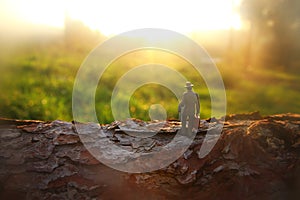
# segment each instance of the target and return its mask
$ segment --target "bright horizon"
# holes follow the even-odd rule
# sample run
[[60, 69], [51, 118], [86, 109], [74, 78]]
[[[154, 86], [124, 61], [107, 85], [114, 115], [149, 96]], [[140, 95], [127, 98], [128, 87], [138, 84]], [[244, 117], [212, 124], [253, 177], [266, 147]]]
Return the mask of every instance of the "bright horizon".
[[89, 27], [94, 30], [98, 30], [107, 36], [116, 34], [138, 28], [161, 28], [168, 29], [184, 33], [189, 33], [197, 31], [210, 30], [224, 30], [232, 28], [241, 30], [242, 24], [239, 14], [236, 10], [241, 0], [184, 0], [186, 1], [156, 0], [148, 1], [134, 0], [120, 1], [116, 0], [94, 1], [90, 0], [82, 1], [60, 0], [45, 1], [33, 0], [24, 1], [20, 0], [1, 0], [0, 5], [2, 10], [0, 17], [8, 24], [15, 21], [24, 22], [39, 25], [45, 25], [54, 27], [63, 28], [65, 17], [68, 16], [73, 19], [79, 20]]

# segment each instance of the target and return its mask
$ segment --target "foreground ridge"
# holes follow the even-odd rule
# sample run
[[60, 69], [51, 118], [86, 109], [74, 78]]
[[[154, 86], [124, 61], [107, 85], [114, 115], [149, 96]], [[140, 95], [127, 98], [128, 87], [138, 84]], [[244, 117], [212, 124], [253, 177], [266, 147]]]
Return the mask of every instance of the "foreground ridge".
[[[225, 199], [279, 199], [296, 199], [300, 194], [300, 163], [299, 159], [300, 149], [300, 115], [291, 113], [261, 117], [258, 112], [254, 113], [231, 115], [225, 117], [226, 121], [220, 138], [210, 153], [205, 158], [200, 158], [198, 153], [208, 128], [217, 128], [219, 123], [218, 119], [202, 120], [197, 135], [189, 149], [177, 160], [167, 167], [153, 172], [133, 174], [117, 171], [102, 164], [89, 153], [84, 146], [73, 123], [56, 120], [51, 122], [0, 119], [0, 199], [54, 199], [134, 199], [138, 198], [149, 199]], [[176, 121], [158, 122], [146, 122], [135, 120], [116, 122], [101, 126], [93, 123], [79, 124], [85, 131], [102, 131], [105, 135], [104, 141], [108, 140], [128, 151], [141, 153], [155, 151], [169, 142], [180, 128], [180, 123]], [[121, 126], [140, 134], [155, 131], [160, 132], [151, 138], [136, 138], [128, 135], [119, 127]], [[86, 139], [92, 142], [98, 138], [91, 137]]]

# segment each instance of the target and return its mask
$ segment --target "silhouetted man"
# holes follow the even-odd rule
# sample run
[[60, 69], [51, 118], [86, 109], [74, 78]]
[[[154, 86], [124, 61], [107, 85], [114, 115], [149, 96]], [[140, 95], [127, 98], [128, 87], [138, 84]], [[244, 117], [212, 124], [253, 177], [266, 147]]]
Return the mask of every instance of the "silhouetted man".
[[193, 85], [189, 82], [186, 82], [186, 86], [185, 86], [187, 90], [183, 95], [183, 97], [178, 107], [179, 116], [180, 116], [182, 124], [182, 129], [183, 133], [188, 133], [189, 135], [192, 131], [193, 127], [198, 129], [198, 118], [200, 110], [199, 98], [198, 94], [194, 93], [192, 89]]

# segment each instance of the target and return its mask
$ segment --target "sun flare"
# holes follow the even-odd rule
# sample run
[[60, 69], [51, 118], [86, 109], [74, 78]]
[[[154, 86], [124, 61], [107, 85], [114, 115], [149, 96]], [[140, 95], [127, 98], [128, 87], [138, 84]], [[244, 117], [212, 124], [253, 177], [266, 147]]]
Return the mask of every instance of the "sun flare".
[[11, 9], [15, 15], [24, 20], [37, 24], [49, 25], [59, 27], [63, 27], [64, 23], [64, 19], [67, 14], [72, 18], [80, 20], [92, 29], [97, 29], [106, 35], [117, 34], [126, 31], [139, 28], [161, 28], [168, 29], [185, 33], [202, 30], [207, 30], [226, 29], [233, 28], [237, 29], [241, 28], [241, 22], [238, 13], [234, 10], [239, 4], [241, 0], [188, 0], [184, 1], [166, 0], [163, 1], [159, 0], [146, 1], [134, 0], [128, 0], [124, 1], [116, 0], [94, 1], [90, 0], [83, 1], [59, 0], [46, 1], [32, 0], [25, 1], [16, 0], [7, 1], [6, 9]]

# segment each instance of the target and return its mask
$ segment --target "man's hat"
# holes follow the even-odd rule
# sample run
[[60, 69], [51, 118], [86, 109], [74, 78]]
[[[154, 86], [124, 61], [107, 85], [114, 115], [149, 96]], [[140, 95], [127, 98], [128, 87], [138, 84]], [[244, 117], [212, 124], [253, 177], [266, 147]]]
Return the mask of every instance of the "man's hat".
[[187, 81], [185, 86], [186, 88], [190, 88], [194, 86], [191, 82]]

